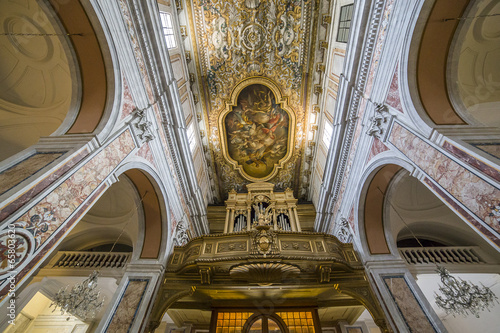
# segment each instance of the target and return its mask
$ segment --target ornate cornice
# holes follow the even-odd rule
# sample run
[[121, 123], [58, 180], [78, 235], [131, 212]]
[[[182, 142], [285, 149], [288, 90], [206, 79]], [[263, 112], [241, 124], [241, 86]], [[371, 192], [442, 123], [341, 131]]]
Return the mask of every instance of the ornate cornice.
[[[358, 122], [358, 115], [362, 96], [360, 92], [364, 91], [367, 80], [376, 42], [380, 23], [385, 1], [381, 0], [375, 2], [371, 16], [367, 35], [362, 35], [362, 32], [358, 31], [361, 36], [364, 47], [362, 53], [352, 54], [356, 49], [353, 44], [358, 42], [352, 37], [348, 46], [347, 57], [353, 59], [357, 58], [362, 59], [357, 72], [353, 72], [350, 76], [354, 78], [356, 84], [352, 85], [344, 75], [341, 75], [341, 80], [339, 86], [339, 92], [344, 90], [344, 94], [338, 96], [345, 96], [346, 100], [338, 101], [336, 105], [336, 112], [345, 105], [349, 105], [345, 118], [347, 121], [344, 128], [341, 150], [339, 155], [330, 152], [339, 147], [331, 144], [330, 149], [329, 158], [326, 164], [337, 165], [334, 167], [326, 167], [323, 179], [330, 179], [333, 175], [334, 179], [333, 182], [327, 186], [321, 188], [318, 210], [318, 215], [315, 224], [315, 228], [322, 231], [329, 230], [332, 222], [330, 215], [335, 213], [334, 211], [335, 204], [339, 197], [340, 192], [350, 154], [355, 133], [356, 126]], [[352, 71], [356, 71], [357, 67], [352, 65]], [[352, 90], [352, 95], [348, 93]]]

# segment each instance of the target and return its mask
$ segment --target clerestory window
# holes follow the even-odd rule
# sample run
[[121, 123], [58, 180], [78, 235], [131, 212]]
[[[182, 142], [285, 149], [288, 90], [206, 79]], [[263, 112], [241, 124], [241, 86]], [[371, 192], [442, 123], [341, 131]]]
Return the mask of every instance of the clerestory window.
[[338, 27], [337, 42], [340, 42], [347, 43], [350, 29], [353, 11], [353, 4], [349, 4], [351, 5], [342, 6], [340, 10], [339, 25]]
[[171, 49], [176, 47], [176, 42], [174, 34], [173, 26], [172, 21], [171, 14], [166, 12], [161, 12], [160, 10], [160, 16], [163, 32], [166, 42], [168, 48]]

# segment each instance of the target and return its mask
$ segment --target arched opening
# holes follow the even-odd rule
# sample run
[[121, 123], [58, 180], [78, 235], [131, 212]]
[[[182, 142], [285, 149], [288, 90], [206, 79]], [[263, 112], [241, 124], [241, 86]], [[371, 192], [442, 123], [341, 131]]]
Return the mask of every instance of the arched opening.
[[389, 254], [391, 253], [385, 233], [383, 205], [384, 205], [385, 195], [392, 179], [401, 168], [400, 166], [390, 164], [384, 166], [376, 172], [369, 184], [366, 194], [363, 217], [364, 217], [364, 226], [365, 236], [367, 241], [368, 249], [371, 254]]
[[500, 256], [497, 251], [468, 225], [421, 182], [405, 171], [401, 171], [395, 176], [386, 193], [384, 207], [384, 220], [385, 226], [388, 230], [390, 248], [395, 249], [406, 262], [408, 268], [415, 278], [418, 285], [440, 319], [450, 332], [468, 332], [475, 331], [494, 332], [500, 321], [494, 314], [499, 307], [493, 308], [493, 312], [483, 311], [480, 315], [481, 319], [476, 318], [472, 315], [455, 317], [441, 309], [435, 303], [435, 293], [440, 294], [439, 287], [442, 283], [439, 276], [436, 272], [436, 264], [446, 267], [454, 276], [471, 282], [479, 286], [484, 285], [491, 288], [498, 296], [500, 292], [500, 277], [498, 267]]
[[[162, 231], [162, 212], [156, 189], [146, 172], [134, 168], [124, 172], [118, 179], [101, 197], [67, 235], [58, 247], [58, 251], [53, 253], [50, 259], [32, 280], [32, 284], [20, 291], [19, 314], [16, 320], [24, 323], [28, 317], [31, 327], [45, 326], [54, 330], [67, 329], [74, 331], [91, 332], [95, 330], [111, 302], [118, 287], [118, 283], [125, 274], [128, 262], [146, 259], [157, 259], [162, 253], [161, 246], [166, 244]], [[104, 305], [92, 320], [72, 316], [59, 314], [59, 308], [52, 314], [53, 309], [47, 299], [54, 300], [57, 292], [66, 286], [68, 291], [89, 277], [93, 271], [99, 271], [97, 286], [101, 292], [100, 300], [104, 296]], [[6, 321], [2, 322], [5, 328]]]
[[463, 20], [459, 25], [449, 52], [450, 56], [448, 62], [448, 83], [451, 101], [458, 113], [471, 124], [500, 127], [500, 79], [500, 17], [500, 3], [488, 0], [471, 1], [464, 16], [476, 19]]
[[30, 0], [23, 2], [4, 1], [0, 5], [0, 21], [3, 25], [5, 34], [0, 37], [0, 89], [0, 162], [35, 144], [42, 137], [67, 133], [90, 133], [94, 131], [103, 116], [106, 99], [107, 87], [104, 59], [95, 32], [81, 3], [77, 1], [54, 1], [48, 3]]
[[436, 125], [459, 125], [500, 126], [500, 115], [497, 111], [500, 100], [500, 68], [498, 60], [500, 50], [498, 41], [500, 37], [499, 22], [500, 5], [496, 1], [486, 0], [437, 0], [433, 2], [425, 2], [420, 19], [423, 28], [414, 43], [416, 51], [416, 83], [418, 91], [418, 98], [429, 119]]
[[[243, 327], [242, 333], [288, 333], [289, 331], [285, 323], [282, 318], [278, 315], [274, 314], [263, 314], [257, 313], [248, 318]], [[312, 318], [310, 323], [312, 324]], [[314, 325], [311, 325], [313, 329]]]

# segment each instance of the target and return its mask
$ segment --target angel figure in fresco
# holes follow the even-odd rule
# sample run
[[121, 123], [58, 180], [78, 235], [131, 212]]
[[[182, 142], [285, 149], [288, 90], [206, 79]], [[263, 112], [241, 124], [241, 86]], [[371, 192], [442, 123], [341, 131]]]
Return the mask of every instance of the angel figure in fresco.
[[228, 150], [231, 157], [250, 170], [254, 170], [257, 174], [270, 173], [275, 163], [276, 163], [286, 154], [286, 150], [288, 137], [288, 115], [275, 101], [274, 95], [270, 89], [262, 85], [253, 85], [244, 89], [240, 94], [238, 100], [238, 104], [226, 118], [226, 129], [228, 146]]

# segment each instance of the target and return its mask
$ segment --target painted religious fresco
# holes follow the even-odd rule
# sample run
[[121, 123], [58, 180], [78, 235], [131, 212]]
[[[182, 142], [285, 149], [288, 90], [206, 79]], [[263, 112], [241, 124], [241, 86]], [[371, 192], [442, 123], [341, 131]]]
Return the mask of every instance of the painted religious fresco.
[[255, 178], [263, 178], [271, 174], [275, 166], [287, 154], [289, 124], [289, 116], [276, 101], [274, 94], [268, 87], [260, 84], [253, 84], [243, 89], [237, 98], [237, 106], [225, 117], [225, 127], [228, 155], [239, 164], [248, 175]]

